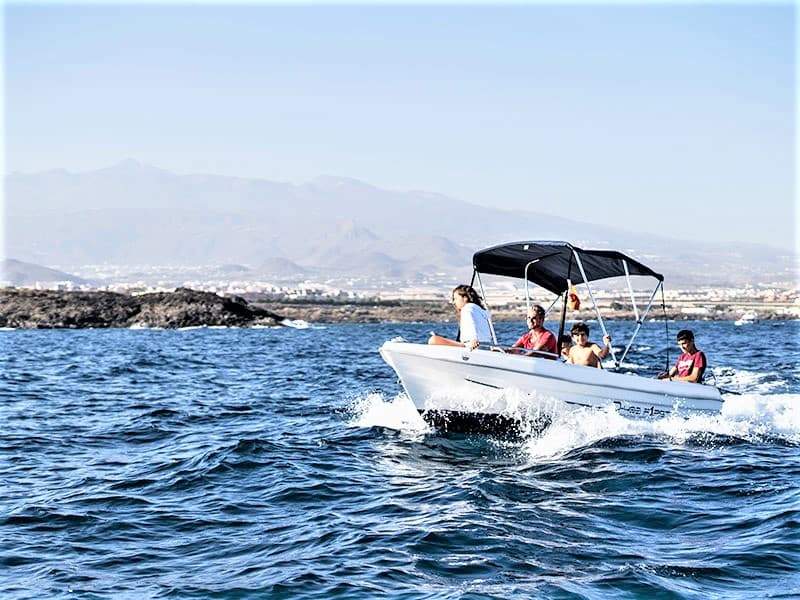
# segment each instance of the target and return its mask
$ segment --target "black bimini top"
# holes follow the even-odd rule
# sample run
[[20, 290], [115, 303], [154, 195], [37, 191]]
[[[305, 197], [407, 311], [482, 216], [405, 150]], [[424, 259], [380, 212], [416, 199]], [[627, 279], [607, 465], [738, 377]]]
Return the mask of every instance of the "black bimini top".
[[625, 267], [623, 261], [627, 262], [629, 275], [651, 276], [662, 282], [664, 277], [637, 261], [617, 251], [603, 250], [584, 250], [564, 241], [527, 241], [510, 243], [492, 247], [476, 252], [473, 257], [473, 266], [479, 273], [506, 276], [524, 279], [526, 266], [532, 261], [539, 260], [528, 267], [528, 280], [556, 294], [562, 293], [569, 288], [568, 280], [574, 284], [585, 283], [581, 273], [573, 253], [579, 256], [588, 281], [598, 280], [612, 277], [625, 276]]

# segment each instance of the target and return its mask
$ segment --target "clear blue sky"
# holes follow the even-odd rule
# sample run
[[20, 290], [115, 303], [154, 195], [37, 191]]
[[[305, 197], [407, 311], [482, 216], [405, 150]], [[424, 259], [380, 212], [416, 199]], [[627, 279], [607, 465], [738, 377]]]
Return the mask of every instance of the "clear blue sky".
[[322, 174], [354, 177], [385, 188], [431, 190], [483, 205], [527, 209], [684, 238], [765, 242], [788, 248], [795, 246], [795, 8], [788, 5], [635, 6], [303, 6], [6, 6], [6, 166], [9, 171], [29, 172], [54, 168], [89, 171], [130, 157], [180, 173], [209, 172], [298, 182]]

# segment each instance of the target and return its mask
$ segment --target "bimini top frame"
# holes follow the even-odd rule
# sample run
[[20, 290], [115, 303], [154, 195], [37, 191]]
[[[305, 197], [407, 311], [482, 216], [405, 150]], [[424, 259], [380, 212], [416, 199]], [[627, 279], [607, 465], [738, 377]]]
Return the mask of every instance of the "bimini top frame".
[[[524, 241], [500, 245], [482, 250], [473, 255], [473, 265], [476, 275], [483, 273], [524, 279], [526, 283], [526, 300], [529, 305], [528, 282], [533, 282], [563, 298], [558, 346], [560, 352], [560, 338], [563, 333], [566, 314], [566, 295], [572, 285], [585, 283], [599, 323], [604, 335], [608, 333], [591, 289], [589, 282], [612, 277], [625, 277], [632, 302], [637, 325], [622, 355], [618, 360], [612, 347], [611, 354], [616, 366], [620, 365], [628, 353], [652, 304], [658, 290], [663, 287], [663, 276], [641, 263], [620, 252], [607, 250], [584, 250], [564, 241]], [[634, 296], [630, 279], [631, 275], [649, 276], [655, 278], [657, 282], [645, 310], [640, 315]]]

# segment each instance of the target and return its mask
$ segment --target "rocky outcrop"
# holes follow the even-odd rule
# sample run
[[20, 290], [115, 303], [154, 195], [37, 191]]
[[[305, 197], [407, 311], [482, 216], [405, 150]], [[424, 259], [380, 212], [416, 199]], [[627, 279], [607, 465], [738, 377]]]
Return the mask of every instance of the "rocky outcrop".
[[135, 296], [109, 292], [76, 292], [16, 289], [0, 289], [0, 326], [20, 328], [102, 328], [131, 326], [173, 328], [196, 326], [234, 326], [277, 325], [284, 321], [284, 317], [263, 308], [251, 306], [247, 301], [239, 297], [222, 297], [212, 293], [179, 288], [173, 292], [144, 294]]

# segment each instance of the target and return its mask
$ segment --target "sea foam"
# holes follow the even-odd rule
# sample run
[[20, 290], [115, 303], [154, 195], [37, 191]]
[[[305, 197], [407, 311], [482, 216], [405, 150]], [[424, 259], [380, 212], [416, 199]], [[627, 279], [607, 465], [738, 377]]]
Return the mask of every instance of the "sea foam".
[[381, 393], [370, 393], [363, 396], [356, 398], [350, 408], [351, 418], [349, 424], [354, 427], [368, 428], [373, 427], [381, 427], [409, 433], [427, 433], [433, 431], [419, 414], [414, 405], [407, 395], [402, 393], [388, 400]]
[[[522, 446], [530, 458], [553, 458], [606, 439], [625, 436], [654, 437], [667, 438], [671, 443], [683, 444], [705, 434], [710, 437], [721, 436], [736, 438], [753, 443], [770, 443], [777, 440], [792, 444], [800, 444], [800, 394], [776, 394], [770, 395], [752, 394], [738, 395], [722, 395], [725, 401], [720, 414], [683, 416], [677, 414], [659, 419], [632, 419], [619, 414], [613, 407], [598, 409], [570, 406], [562, 402], [550, 400], [546, 408], [552, 419], [550, 426], [540, 433], [533, 427], [524, 427], [530, 415], [517, 410], [522, 405], [509, 398], [509, 409], [504, 415], [521, 419]], [[355, 427], [380, 427], [410, 433], [436, 433], [419, 414], [410, 399], [402, 392], [390, 400], [379, 393], [369, 393], [354, 400], [349, 410], [351, 417], [349, 425]]]
[[800, 444], [800, 394], [757, 395], [723, 395], [725, 402], [720, 413], [712, 415], [695, 415], [687, 417], [676, 415], [654, 420], [630, 419], [619, 414], [611, 407], [604, 410], [581, 408], [556, 414], [550, 426], [539, 436], [529, 438], [526, 443], [530, 457], [556, 457], [577, 448], [587, 446], [604, 439], [625, 436], [649, 436], [666, 438], [679, 445], [703, 435], [732, 437], [755, 443], [769, 443], [777, 439], [794, 444]]

